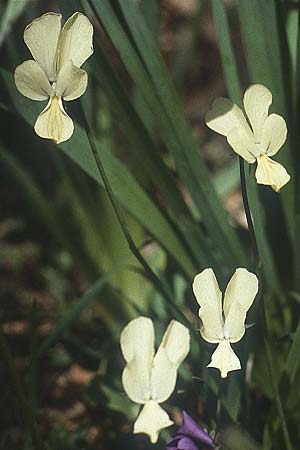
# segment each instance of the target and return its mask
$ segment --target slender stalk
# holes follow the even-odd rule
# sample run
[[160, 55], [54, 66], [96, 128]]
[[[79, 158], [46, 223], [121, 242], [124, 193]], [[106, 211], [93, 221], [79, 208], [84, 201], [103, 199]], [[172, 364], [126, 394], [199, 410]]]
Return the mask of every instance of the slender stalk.
[[255, 271], [260, 278], [260, 260], [258, 247], [256, 239], [254, 227], [252, 219], [251, 212], [248, 199], [244, 166], [244, 160], [239, 156], [240, 177], [241, 181], [241, 186], [243, 203], [247, 222], [248, 227], [251, 241], [251, 246], [253, 254], [253, 264], [255, 268]]
[[216, 408], [216, 423], [215, 432], [214, 441], [216, 441], [218, 432], [220, 428], [221, 422], [222, 407], [223, 395], [223, 389], [224, 381], [222, 378], [219, 382], [218, 387], [218, 392]]
[[262, 303], [261, 314], [261, 321], [265, 331], [264, 342], [264, 346], [270, 378], [273, 393], [277, 410], [281, 423], [282, 430], [286, 448], [288, 450], [293, 450], [283, 407], [275, 377], [275, 372], [269, 340], [264, 297], [263, 292], [263, 280], [262, 276], [258, 245], [257, 244], [253, 222], [250, 209], [247, 191], [244, 164], [244, 160], [239, 156], [241, 185], [242, 195], [245, 213], [250, 235], [253, 255], [253, 262], [256, 274], [258, 276], [260, 289], [260, 295]]
[[81, 114], [84, 126], [99, 173], [103, 181], [107, 193], [123, 233], [130, 250], [137, 260], [140, 263], [146, 274], [159, 291], [168, 301], [167, 305], [172, 311], [174, 313], [190, 327], [190, 323], [180, 309], [175, 307], [173, 304], [173, 299], [160, 279], [150, 267], [135, 244], [131, 235], [126, 225], [122, 208], [121, 208], [114, 195], [99, 154], [96, 147], [91, 130], [84, 112], [82, 105], [81, 105]]
[[21, 383], [15, 364], [14, 359], [9, 346], [0, 326], [0, 351], [2, 354], [3, 359], [10, 374], [11, 382], [14, 388], [21, 405], [22, 414], [24, 423], [27, 429], [32, 442], [33, 447], [36, 449], [42, 449], [38, 437], [34, 415], [30, 403], [28, 402]]

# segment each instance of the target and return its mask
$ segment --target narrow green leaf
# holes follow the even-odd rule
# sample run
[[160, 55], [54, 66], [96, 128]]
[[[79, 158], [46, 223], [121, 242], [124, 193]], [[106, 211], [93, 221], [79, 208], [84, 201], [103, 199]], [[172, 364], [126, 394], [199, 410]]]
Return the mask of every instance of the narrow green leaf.
[[[242, 100], [239, 77], [237, 66], [230, 35], [226, 10], [223, 1], [213, 0], [213, 9], [216, 29], [218, 37], [223, 68], [229, 94], [233, 102], [242, 105]], [[269, 244], [265, 230], [265, 222], [263, 219], [263, 214], [260, 200], [258, 195], [258, 191], [254, 177], [254, 173], [247, 170], [246, 173], [247, 187], [250, 206], [253, 217], [256, 238], [260, 254], [263, 273], [268, 282], [269, 287], [273, 290], [279, 290], [278, 274], [277, 274], [272, 253]]]
[[130, 150], [134, 156], [134, 159], [142, 171], [146, 171], [146, 175], [157, 188], [164, 201], [172, 221], [174, 227], [180, 229], [182, 238], [187, 244], [195, 259], [201, 267], [206, 267], [212, 265], [218, 265], [218, 261], [214, 260], [214, 252], [209, 248], [206, 237], [195, 223], [190, 211], [187, 207], [180, 192], [177, 187], [177, 182], [174, 176], [163, 163], [159, 155], [157, 144], [146, 128], [144, 119], [147, 121], [146, 117], [141, 118], [132, 104], [132, 100], [127, 96], [121, 83], [108, 63], [101, 49], [97, 49], [95, 59], [98, 63], [91, 66], [96, 77], [105, 93], [108, 97], [115, 113], [119, 114], [121, 123], [131, 145]]
[[[14, 23], [23, 12], [26, 8], [28, 6], [29, 0], [7, 0], [5, 7], [1, 6], [0, 29], [0, 48], [3, 43], [6, 37], [9, 33]], [[4, 10], [2, 11], [2, 7]]]
[[[263, 2], [259, 0], [239, 0], [238, 5], [238, 10], [248, 67], [252, 83], [261, 83], [268, 87], [273, 93], [273, 103], [272, 108], [274, 112], [282, 114], [286, 119], [290, 119], [289, 115], [291, 106], [290, 89], [291, 80], [286, 80], [284, 75], [290, 72], [287, 67], [289, 62], [289, 57], [282, 52], [284, 33], [282, 29], [279, 29], [279, 24], [283, 19], [280, 14], [279, 2], [275, 0], [267, 0]], [[275, 158], [286, 167], [291, 176], [291, 180], [284, 188], [280, 194], [280, 198], [285, 215], [289, 235], [292, 240], [295, 232], [294, 215], [294, 176], [295, 172], [293, 164], [291, 141], [292, 131], [289, 126], [289, 136], [288, 141]]]
[[[114, 194], [122, 206], [130, 212], [160, 243], [172, 256], [186, 274], [190, 277], [194, 274], [194, 268], [185, 250], [169, 224], [158, 208], [141, 188], [123, 164], [113, 156], [110, 152], [101, 147], [102, 158], [106, 171], [113, 189]], [[73, 136], [69, 141], [62, 143], [59, 147], [88, 174], [99, 183], [102, 184], [93, 156], [89, 148], [89, 143], [85, 132], [80, 125], [76, 124]], [[28, 123], [33, 124], [39, 112], [39, 106], [34, 102], [23, 97], [16, 89], [12, 77], [8, 72], [1, 70], [1, 75], [15, 108]], [[57, 146], [53, 146], [53, 151], [57, 150]]]
[[218, 38], [218, 42], [219, 46], [226, 83], [227, 90], [230, 98], [234, 103], [239, 104], [241, 103], [241, 91], [236, 62], [231, 40], [226, 9], [223, 1], [217, 0], [213, 0], [212, 5], [216, 30]]
[[57, 322], [53, 329], [47, 337], [42, 343], [39, 348], [38, 352], [39, 356], [46, 352], [52, 344], [57, 341], [60, 336], [69, 329], [80, 316], [84, 309], [88, 307], [97, 297], [100, 294], [104, 287], [108, 283], [111, 273], [103, 276], [87, 290], [80, 300], [64, 314], [62, 318]]
[[189, 190], [201, 214], [208, 232], [212, 234], [217, 247], [226, 259], [226, 264], [231, 266], [233, 260], [242, 261], [244, 257], [240, 244], [233, 230], [230, 226], [224, 210], [220, 204], [203, 163], [201, 159], [190, 129], [187, 125], [184, 114], [171, 83], [152, 36], [146, 25], [142, 15], [138, 13], [135, 5], [131, 2], [124, 1], [119, 3], [133, 38], [149, 74], [145, 70], [143, 65], [108, 2], [105, 0], [101, 2], [91, 2], [95, 9], [110, 38], [118, 51], [124, 64], [140, 90], [160, 125], [161, 135], [167, 147], [174, 157], [178, 172]]
[[290, 348], [287, 359], [285, 370], [289, 377], [292, 383], [295, 381], [295, 376], [297, 373], [299, 369], [300, 365], [300, 354], [299, 350], [300, 346], [300, 322], [299, 320], [298, 324], [294, 337], [293, 342]]

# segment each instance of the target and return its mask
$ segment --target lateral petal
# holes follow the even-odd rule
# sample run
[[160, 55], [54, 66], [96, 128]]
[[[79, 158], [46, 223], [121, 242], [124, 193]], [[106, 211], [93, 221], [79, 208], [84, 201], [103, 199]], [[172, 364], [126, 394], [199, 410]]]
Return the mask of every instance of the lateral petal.
[[223, 309], [225, 317], [224, 334], [225, 338], [232, 342], [232, 343], [237, 342], [241, 339], [245, 332], [245, 323], [246, 315], [255, 298], [258, 291], [258, 279], [256, 275], [243, 268], [237, 268], [228, 284], [225, 292]]
[[221, 97], [214, 100], [214, 101], [210, 110], [206, 113], [205, 120], [208, 127], [213, 130], [222, 135], [226, 136], [235, 128], [243, 128], [246, 134], [250, 136], [251, 135], [251, 131], [243, 112], [238, 106], [234, 104], [228, 99]]
[[160, 403], [168, 399], [175, 387], [177, 376], [177, 370], [179, 366], [186, 357], [190, 348], [190, 337], [189, 330], [179, 322], [172, 320], [169, 325], [164, 335], [153, 361], [153, 366], [151, 374], [151, 398]]
[[58, 144], [69, 139], [73, 135], [74, 127], [72, 119], [68, 116], [63, 107], [61, 99], [55, 96], [53, 96], [49, 101], [46, 107], [39, 115], [35, 124], [34, 128], [36, 132], [40, 137], [54, 140], [55, 143]]
[[258, 154], [258, 151], [254, 141], [254, 137], [253, 134], [248, 134], [243, 127], [237, 127], [230, 131], [230, 132], [227, 136], [227, 140], [229, 144], [238, 155], [239, 155], [249, 163], [254, 163]]
[[260, 84], [254, 84], [249, 87], [245, 92], [243, 101], [245, 110], [253, 130], [255, 142], [260, 144], [261, 138], [262, 128], [264, 123], [268, 116], [268, 111], [270, 106], [272, 102], [272, 94], [269, 89], [264, 86]]
[[261, 144], [261, 150], [266, 149], [265, 152], [268, 156], [272, 156], [276, 154], [280, 148], [284, 145], [287, 137], [287, 128], [286, 123], [283, 117], [279, 115], [275, 114], [271, 114], [266, 120], [264, 124], [262, 129]]
[[210, 364], [206, 367], [212, 367], [217, 368], [220, 372], [222, 378], [226, 378], [228, 373], [228, 372], [241, 369], [241, 365], [239, 359], [232, 349], [230, 343], [230, 342], [226, 339], [220, 341], [218, 346], [212, 355]]
[[222, 294], [220, 290], [214, 273], [212, 269], [208, 268], [203, 271], [194, 277], [193, 288], [194, 294], [199, 305], [200, 305], [199, 316], [202, 322], [202, 326], [200, 332], [203, 338], [210, 343], [216, 343], [223, 338], [222, 298]]
[[257, 160], [257, 168], [255, 174], [257, 181], [257, 183], [266, 185], [270, 185], [276, 192], [279, 192], [282, 187], [289, 182], [290, 176], [284, 167], [279, 163], [273, 160], [266, 155], [261, 155]]
[[62, 29], [59, 39], [57, 57], [57, 66], [59, 71], [65, 63], [71, 60], [75, 66], [80, 67], [88, 58], [93, 52], [93, 44], [92, 40], [93, 36], [93, 26], [87, 17], [83, 14], [79, 12], [76, 12], [67, 20]]
[[129, 322], [122, 332], [120, 339], [120, 343], [123, 356], [127, 364], [123, 370], [122, 379], [123, 386], [128, 397], [134, 402], [142, 404], [147, 402], [151, 398], [150, 377], [154, 353], [154, 329], [152, 320], [142, 316]]
[[61, 15], [53, 12], [49, 12], [33, 20], [24, 30], [24, 41], [37, 63], [42, 67], [50, 81], [55, 81], [56, 75], [55, 58], [59, 36], [61, 28]]
[[157, 442], [159, 434], [161, 430], [172, 425], [173, 423], [164, 409], [162, 409], [158, 403], [152, 400], [145, 404], [142, 410], [136, 420], [134, 424], [134, 434], [143, 433], [147, 434], [150, 438], [151, 443], [153, 444]]
[[77, 67], [70, 60], [62, 67], [58, 74], [56, 87], [55, 89], [57, 96], [61, 97], [66, 101], [73, 100], [83, 95], [85, 91], [87, 86], [88, 79], [87, 72]]
[[14, 77], [17, 88], [21, 94], [33, 100], [43, 101], [48, 99], [53, 94], [53, 90], [42, 68], [36, 61], [32, 60], [26, 60], [15, 69]]

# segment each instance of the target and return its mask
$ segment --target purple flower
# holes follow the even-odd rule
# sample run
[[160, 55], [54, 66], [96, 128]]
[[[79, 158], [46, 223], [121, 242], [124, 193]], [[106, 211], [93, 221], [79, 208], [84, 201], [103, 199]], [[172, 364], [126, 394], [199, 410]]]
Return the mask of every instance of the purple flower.
[[205, 446], [211, 447], [213, 440], [189, 415], [186, 411], [183, 411], [183, 421], [177, 432], [176, 436], [167, 445], [167, 450], [199, 450]]

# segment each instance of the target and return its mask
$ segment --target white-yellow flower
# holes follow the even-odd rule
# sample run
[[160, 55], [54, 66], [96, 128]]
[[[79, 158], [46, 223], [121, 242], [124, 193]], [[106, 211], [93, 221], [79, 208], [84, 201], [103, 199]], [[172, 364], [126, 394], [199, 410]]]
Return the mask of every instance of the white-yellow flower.
[[61, 14], [49, 12], [32, 21], [24, 30], [24, 41], [35, 60], [28, 60], [19, 65], [15, 71], [15, 82], [18, 90], [25, 96], [33, 100], [41, 101], [49, 100], [47, 105], [37, 118], [34, 128], [37, 134], [43, 138], [53, 139], [57, 143], [65, 141], [71, 137], [74, 129], [73, 121], [64, 110], [62, 100], [68, 101], [76, 99], [83, 95], [87, 87], [88, 77], [86, 71], [82, 70], [81, 66], [93, 52], [93, 28], [88, 18], [81, 13], [77, 12], [72, 15], [61, 29]]
[[190, 338], [188, 329], [180, 323], [174, 320], [171, 321], [164, 335], [156, 354], [154, 354], [154, 328], [152, 320], [142, 316], [131, 321], [122, 331], [120, 339], [121, 348], [126, 364], [122, 376], [122, 382], [126, 393], [133, 402], [144, 405], [134, 424], [134, 433], [144, 433], [149, 435], [152, 444], [157, 441], [160, 430], [173, 424], [168, 415], [159, 405], [170, 397], [175, 387], [178, 368], [189, 352], [190, 344]]
[[238, 342], [243, 336], [245, 332], [245, 320], [247, 312], [252, 304], [258, 291], [258, 281], [257, 276], [243, 268], [237, 268], [228, 284], [225, 292], [223, 306], [222, 303], [222, 293], [219, 288], [216, 278], [212, 269], [208, 268], [195, 276], [193, 284], [193, 290], [197, 301], [200, 306], [199, 315], [202, 322], [202, 326], [200, 332], [203, 338], [208, 342], [218, 344], [218, 346], [212, 355], [211, 362], [207, 367], [214, 367], [220, 370], [222, 378], [226, 378], [229, 371], [237, 370], [241, 368], [239, 359], [232, 349], [230, 344]]
[[249, 163], [253, 163], [257, 160], [257, 167], [255, 175], [259, 184], [269, 185], [277, 192], [291, 179], [285, 168], [277, 162], [273, 161], [270, 157], [275, 155], [286, 141], [287, 133], [286, 121], [278, 114], [267, 114], [272, 101], [272, 94], [265, 86], [258, 84], [250, 86], [245, 92], [243, 100], [245, 111], [250, 123], [250, 127], [244, 114], [240, 108], [229, 100], [225, 98], [218, 98], [212, 103], [212, 108], [206, 115], [206, 122], [207, 126], [218, 133], [226, 136], [228, 142], [235, 152], [243, 158]]

